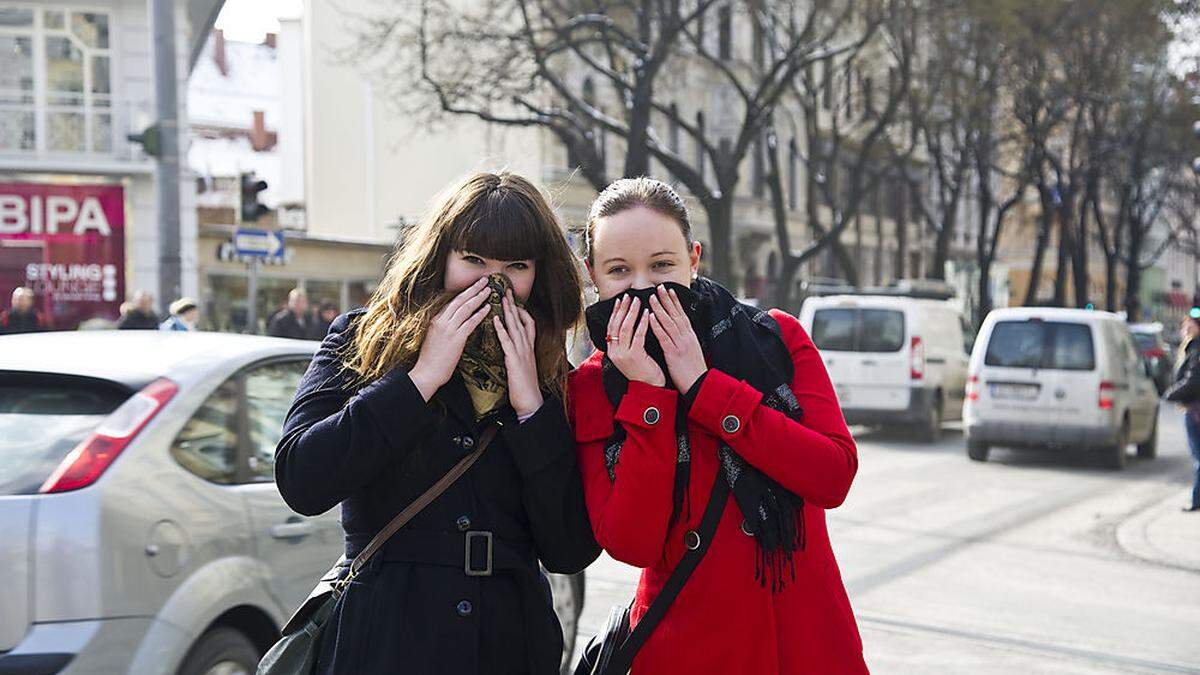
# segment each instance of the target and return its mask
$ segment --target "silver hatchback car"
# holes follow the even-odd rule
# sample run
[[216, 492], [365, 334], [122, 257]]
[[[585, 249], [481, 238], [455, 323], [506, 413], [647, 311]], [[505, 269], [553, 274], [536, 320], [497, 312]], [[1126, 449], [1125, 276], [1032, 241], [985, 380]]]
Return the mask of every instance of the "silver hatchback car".
[[[142, 331], [89, 331], [0, 337], [0, 572], [0, 673], [162, 673], [230, 675], [253, 672], [261, 655], [279, 636], [279, 628], [344, 549], [336, 509], [313, 519], [300, 516], [285, 506], [273, 482], [274, 453], [287, 410], [318, 343], [231, 334]], [[556, 610], [566, 633], [564, 662], [570, 658], [583, 599], [582, 574], [572, 577], [550, 575]]]
[[313, 519], [297, 515], [284, 504], [273, 482], [273, 458], [284, 417], [317, 343], [227, 334], [144, 331], [104, 331], [0, 337], [0, 533], [0, 567], [7, 581], [0, 585], [0, 672], [167, 673], [252, 672], [260, 654], [278, 637], [278, 628], [343, 549], [336, 510]]

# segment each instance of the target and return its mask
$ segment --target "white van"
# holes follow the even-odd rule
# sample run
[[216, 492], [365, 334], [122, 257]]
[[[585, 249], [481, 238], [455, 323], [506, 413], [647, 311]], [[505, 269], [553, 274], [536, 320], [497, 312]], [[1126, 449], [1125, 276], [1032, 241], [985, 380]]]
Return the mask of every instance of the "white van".
[[1118, 469], [1125, 465], [1127, 445], [1138, 444], [1138, 457], [1151, 458], [1156, 454], [1158, 395], [1125, 322], [1115, 314], [1100, 311], [1056, 308], [1004, 308], [991, 311], [982, 325], [971, 356], [967, 395], [963, 416], [969, 458], [986, 462], [991, 445], [1022, 447], [1089, 447], [1099, 450], [1106, 465]]
[[919, 437], [932, 442], [939, 437], [943, 420], [959, 418], [967, 374], [967, 354], [962, 313], [948, 301], [900, 296], [872, 295], [833, 295], [806, 299], [799, 317], [823, 357], [848, 424], [881, 425], [904, 425], [913, 428]]

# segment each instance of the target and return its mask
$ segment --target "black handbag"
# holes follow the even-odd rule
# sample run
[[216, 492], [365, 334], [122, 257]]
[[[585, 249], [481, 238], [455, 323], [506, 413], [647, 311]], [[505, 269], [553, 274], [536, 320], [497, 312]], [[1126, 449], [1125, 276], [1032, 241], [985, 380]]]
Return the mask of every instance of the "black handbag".
[[662, 590], [652, 602], [638, 624], [630, 631], [630, 606], [613, 606], [604, 628], [587, 644], [573, 675], [625, 675], [629, 672], [635, 656], [664, 616], [707, 551], [715, 534], [730, 492], [727, 482], [718, 474], [698, 530], [690, 530], [684, 534], [687, 550], [665, 583]]
[[493, 425], [484, 431], [474, 451], [462, 459], [433, 485], [392, 519], [348, 565], [344, 557], [325, 575], [283, 628], [281, 639], [264, 655], [257, 668], [256, 675], [304, 675], [311, 672], [315, 665], [322, 632], [340, 595], [361, 571], [377, 551], [404, 525], [445, 491], [477, 461], [499, 430], [498, 425]]

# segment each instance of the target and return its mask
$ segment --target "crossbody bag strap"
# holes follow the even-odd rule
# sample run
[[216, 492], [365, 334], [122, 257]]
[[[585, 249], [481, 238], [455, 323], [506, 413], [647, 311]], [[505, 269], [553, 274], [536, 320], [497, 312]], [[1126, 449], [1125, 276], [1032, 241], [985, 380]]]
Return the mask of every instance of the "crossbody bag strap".
[[706, 553], [714, 537], [730, 493], [730, 488], [722, 475], [718, 473], [698, 530], [689, 531], [686, 535], [688, 548], [662, 588], [645, 613], [615, 654], [604, 671], [606, 675], [624, 674], [628, 672], [637, 653], [666, 613]]
[[490, 444], [499, 431], [499, 424], [492, 424], [482, 434], [475, 450], [463, 458], [435, 483], [399, 513], [381, 530], [377, 533], [363, 550], [352, 561], [348, 575], [342, 582], [343, 586], [353, 579], [369, 561], [372, 556], [402, 527], [438, 497], [466, 472], [479, 458]]

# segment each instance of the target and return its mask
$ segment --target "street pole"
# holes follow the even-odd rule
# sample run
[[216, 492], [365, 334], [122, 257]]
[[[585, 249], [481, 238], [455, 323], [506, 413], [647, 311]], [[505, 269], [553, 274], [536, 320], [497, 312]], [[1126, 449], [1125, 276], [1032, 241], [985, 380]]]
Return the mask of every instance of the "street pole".
[[249, 334], [257, 334], [257, 302], [258, 270], [258, 257], [251, 257], [248, 266], [248, 329]]
[[156, 187], [158, 207], [158, 234], [159, 262], [158, 291], [160, 300], [165, 304], [181, 296], [180, 211], [179, 187], [180, 175], [178, 142], [179, 134], [177, 98], [175, 11], [174, 0], [149, 0], [153, 34], [154, 65], [157, 121], [160, 147], [156, 169]]

